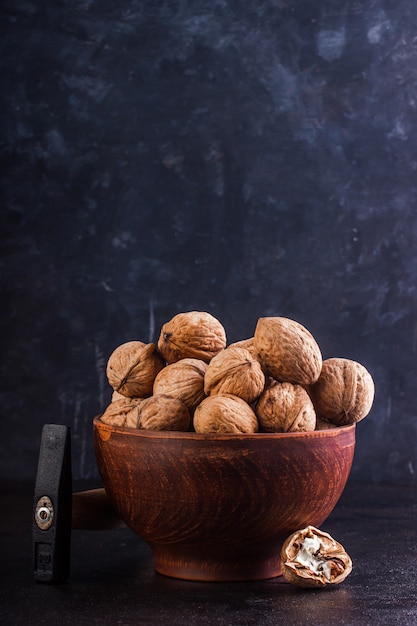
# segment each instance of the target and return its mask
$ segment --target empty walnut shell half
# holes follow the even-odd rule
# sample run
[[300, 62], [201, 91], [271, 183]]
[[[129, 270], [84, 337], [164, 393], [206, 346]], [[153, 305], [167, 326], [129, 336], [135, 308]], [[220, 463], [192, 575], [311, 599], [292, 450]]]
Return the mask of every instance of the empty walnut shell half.
[[259, 396], [263, 390], [265, 385], [265, 377], [260, 364], [257, 360], [252, 357], [249, 351], [243, 348], [231, 346], [220, 352], [212, 359], [208, 366], [204, 381], [204, 390], [207, 395], [225, 394], [225, 393], [238, 396], [249, 403], [254, 402]]
[[140, 341], [131, 341], [120, 345], [111, 354], [107, 364], [106, 372], [109, 383], [113, 389], [122, 395], [129, 397], [138, 397], [143, 398], [151, 395], [153, 390], [153, 383], [158, 372], [165, 366], [165, 362], [157, 351], [154, 343], [146, 344]]
[[182, 400], [187, 406], [192, 414], [201, 401], [205, 398], [204, 385], [204, 377], [208, 366], [204, 361], [197, 359], [185, 358], [173, 363], [169, 364], [159, 372], [154, 381], [153, 392], [156, 395], [167, 395]]
[[309, 525], [303, 529], [295, 532], [284, 542], [281, 552], [281, 562], [282, 574], [289, 583], [303, 587], [322, 587], [339, 584], [352, 572], [352, 560], [341, 544], [333, 539], [329, 534]]
[[358, 422], [368, 415], [373, 403], [375, 390], [372, 376], [362, 364], [346, 358], [330, 358], [323, 361], [321, 373], [316, 383], [309, 388], [309, 393], [318, 415], [325, 420], [335, 425], [340, 426], [351, 424]]
[[146, 430], [167, 431], [187, 431], [190, 426], [191, 420], [189, 411], [186, 405], [179, 399], [164, 395], [154, 395], [140, 402], [138, 414], [138, 428]]
[[301, 324], [293, 320], [283, 317], [265, 317], [258, 320], [254, 335], [254, 344], [258, 357], [265, 372], [278, 381], [305, 385], [312, 384], [318, 379], [322, 364], [322, 357], [320, 349], [312, 334]]
[[316, 415], [313, 404], [306, 390], [300, 385], [296, 385], [286, 382], [282, 383], [275, 381], [266, 388], [262, 393], [256, 405], [255, 411], [259, 421], [260, 427], [263, 431], [270, 432], [288, 432], [311, 431], [315, 430], [316, 426]]
[[213, 316], [207, 312], [191, 311], [177, 314], [168, 322], [163, 325], [158, 341], [158, 349], [167, 363], [172, 363], [184, 358], [194, 358], [202, 360], [207, 363], [219, 352], [226, 347], [226, 334], [223, 325]]
[[228, 394], [226, 395], [220, 395], [210, 396], [203, 400], [197, 408], [194, 415], [194, 428], [197, 433], [229, 433], [233, 434], [250, 433], [254, 433], [258, 431], [258, 421], [254, 412], [250, 406], [242, 398]]

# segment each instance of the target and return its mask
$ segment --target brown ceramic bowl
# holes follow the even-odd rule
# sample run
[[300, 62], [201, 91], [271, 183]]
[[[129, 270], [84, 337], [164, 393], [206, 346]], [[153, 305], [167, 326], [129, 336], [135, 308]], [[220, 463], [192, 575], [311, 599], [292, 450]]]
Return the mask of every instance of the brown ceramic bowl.
[[280, 552], [283, 541], [293, 532], [308, 525], [320, 526], [334, 508], [345, 486], [352, 465], [355, 443], [355, 426], [303, 433], [232, 435], [147, 431], [110, 426], [94, 418], [94, 443], [98, 468], [106, 491], [125, 523], [151, 547], [157, 572], [181, 579], [208, 581], [229, 581], [266, 579], [280, 575]]

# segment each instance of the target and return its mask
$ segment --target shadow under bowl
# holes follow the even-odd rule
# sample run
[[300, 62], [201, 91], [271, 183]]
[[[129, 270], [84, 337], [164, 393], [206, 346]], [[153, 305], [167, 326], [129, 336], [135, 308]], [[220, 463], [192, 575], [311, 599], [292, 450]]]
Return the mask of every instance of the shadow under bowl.
[[124, 522], [150, 546], [158, 573], [181, 579], [207, 581], [235, 581], [268, 579], [280, 575], [280, 552], [282, 544], [290, 534], [310, 524], [319, 527], [330, 514], [343, 492], [352, 466], [355, 444], [355, 425], [314, 432], [234, 435], [147, 431], [106, 425], [97, 416], [94, 420], [94, 445], [98, 469], [108, 495]]

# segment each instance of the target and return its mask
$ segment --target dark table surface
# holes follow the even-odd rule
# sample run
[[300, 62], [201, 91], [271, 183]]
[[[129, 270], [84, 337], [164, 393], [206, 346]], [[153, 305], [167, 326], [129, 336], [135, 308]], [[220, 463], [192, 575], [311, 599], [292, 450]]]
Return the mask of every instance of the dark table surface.
[[253, 625], [380, 625], [417, 625], [417, 488], [408, 486], [382, 486], [348, 483], [343, 495], [332, 514], [321, 527], [343, 544], [353, 561], [353, 571], [343, 583], [330, 589], [306, 590], [292, 586], [280, 578], [257, 582], [234, 583], [192, 582], [173, 579], [155, 573], [150, 549], [127, 528], [101, 531], [72, 530], [71, 576], [66, 583], [58, 585], [35, 582], [33, 575], [32, 552], [32, 485], [1, 485], [0, 520], [2, 565], [0, 569], [0, 624], [13, 626], [24, 625], [72, 626], [85, 624], [118, 625], [142, 624], [246, 626]]

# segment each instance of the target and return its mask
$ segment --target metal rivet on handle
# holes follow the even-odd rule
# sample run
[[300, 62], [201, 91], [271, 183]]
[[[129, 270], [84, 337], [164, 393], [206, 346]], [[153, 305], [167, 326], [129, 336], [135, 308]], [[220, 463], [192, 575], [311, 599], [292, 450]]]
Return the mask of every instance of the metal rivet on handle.
[[51, 499], [47, 496], [42, 496], [38, 501], [35, 512], [35, 521], [38, 527], [42, 530], [46, 530], [50, 528], [53, 522], [54, 515], [54, 511], [53, 506]]

